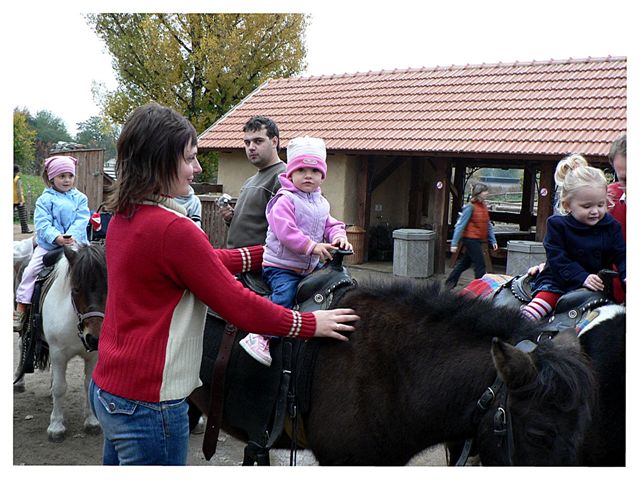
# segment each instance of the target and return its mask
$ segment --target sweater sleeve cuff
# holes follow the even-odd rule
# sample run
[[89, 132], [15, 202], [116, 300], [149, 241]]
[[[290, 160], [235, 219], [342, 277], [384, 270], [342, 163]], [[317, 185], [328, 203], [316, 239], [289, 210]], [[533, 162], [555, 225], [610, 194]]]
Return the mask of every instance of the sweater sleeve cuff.
[[289, 337], [312, 338], [316, 329], [316, 324], [315, 315], [311, 312], [307, 312], [303, 313], [295, 310], [290, 310], [292, 321], [290, 331], [285, 335]]
[[255, 270], [261, 268], [262, 264], [262, 259], [264, 247], [259, 245], [258, 246], [244, 247], [231, 250], [219, 250], [219, 252], [230, 252], [230, 256], [225, 263], [225, 265], [232, 274], [236, 274]]

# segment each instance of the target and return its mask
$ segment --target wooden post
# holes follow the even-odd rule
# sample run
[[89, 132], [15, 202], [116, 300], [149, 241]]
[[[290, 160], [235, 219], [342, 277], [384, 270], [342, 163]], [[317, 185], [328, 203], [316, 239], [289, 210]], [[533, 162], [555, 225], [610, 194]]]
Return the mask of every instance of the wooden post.
[[538, 193], [538, 203], [535, 240], [538, 241], [543, 241], [546, 231], [546, 219], [553, 214], [553, 208], [552, 199], [555, 186], [554, 179], [555, 163], [551, 162], [544, 162], [541, 164], [540, 177], [540, 185]]
[[533, 209], [533, 189], [534, 179], [531, 168], [525, 166], [523, 178], [523, 189], [520, 214], [519, 223], [519, 229], [522, 231], [529, 230], [532, 224], [531, 217], [531, 213]]
[[371, 190], [370, 186], [371, 182], [371, 159], [367, 157], [359, 157], [360, 163], [359, 174], [357, 178], [357, 200], [358, 204], [356, 217], [357, 225], [365, 229], [364, 250], [364, 261], [368, 261], [368, 245], [371, 202]]
[[435, 165], [435, 179], [434, 218], [434, 227], [436, 235], [435, 246], [434, 274], [443, 274], [445, 271], [445, 262], [447, 250], [448, 216], [451, 168], [449, 159], [445, 158], [436, 158], [433, 162]]
[[455, 163], [454, 186], [455, 193], [452, 196], [452, 208], [450, 221], [453, 225], [457, 220], [458, 211], [460, 212], [464, 204], [464, 183], [466, 172], [466, 163], [462, 160], [457, 160]]
[[411, 161], [411, 168], [410, 189], [408, 209], [408, 223], [410, 227], [418, 228], [420, 225], [423, 212], [424, 178], [424, 161], [419, 158], [413, 158]]

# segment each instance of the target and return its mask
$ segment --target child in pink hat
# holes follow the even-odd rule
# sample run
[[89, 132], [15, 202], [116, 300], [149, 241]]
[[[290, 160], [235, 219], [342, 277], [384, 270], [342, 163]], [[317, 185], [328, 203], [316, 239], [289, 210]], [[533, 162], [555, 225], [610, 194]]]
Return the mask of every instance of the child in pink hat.
[[34, 250], [32, 257], [23, 274], [22, 280], [16, 292], [17, 309], [14, 313], [14, 331], [20, 331], [29, 308], [37, 276], [43, 267], [43, 256], [49, 251], [61, 246], [88, 243], [87, 234], [87, 228], [90, 215], [87, 196], [75, 188], [75, 177], [77, 161], [74, 157], [60, 155], [47, 158], [44, 163], [43, 178], [47, 186], [36, 202], [34, 217], [37, 245]]
[[[327, 171], [325, 142], [321, 139], [306, 136], [292, 139], [287, 145], [287, 170], [279, 176], [281, 187], [276, 194], [269, 202], [266, 209], [268, 228], [263, 259], [263, 278], [272, 290], [271, 300], [275, 303], [289, 308], [293, 307], [298, 284], [300, 280], [316, 269], [320, 263], [332, 258], [331, 252], [338, 248], [351, 251], [352, 247], [347, 239], [345, 224], [331, 216], [329, 203], [321, 194], [320, 186], [326, 178]], [[261, 363], [268, 366], [272, 363], [269, 347], [269, 338], [251, 333], [239, 342], [246, 352]]]

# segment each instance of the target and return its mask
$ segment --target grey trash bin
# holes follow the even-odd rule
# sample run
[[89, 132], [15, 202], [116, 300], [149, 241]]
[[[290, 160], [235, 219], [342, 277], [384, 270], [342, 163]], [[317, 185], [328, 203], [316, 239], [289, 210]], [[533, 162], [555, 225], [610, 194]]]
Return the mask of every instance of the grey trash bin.
[[393, 261], [393, 274], [398, 276], [416, 278], [426, 278], [433, 275], [434, 267], [435, 237], [435, 232], [430, 230], [418, 229], [399, 229], [393, 231], [394, 244]]
[[511, 240], [507, 242], [507, 253], [506, 274], [513, 276], [525, 274], [530, 267], [546, 261], [546, 254], [542, 242], [515, 240]]

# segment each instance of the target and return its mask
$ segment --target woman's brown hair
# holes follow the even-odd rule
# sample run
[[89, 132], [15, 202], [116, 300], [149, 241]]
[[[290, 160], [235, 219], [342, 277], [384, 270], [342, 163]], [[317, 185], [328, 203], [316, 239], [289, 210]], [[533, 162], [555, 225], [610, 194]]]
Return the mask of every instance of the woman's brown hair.
[[124, 213], [129, 216], [133, 215], [137, 205], [155, 195], [166, 194], [178, 175], [178, 163], [183, 157], [185, 148], [190, 145], [197, 145], [197, 135], [194, 127], [187, 119], [172, 109], [155, 103], [151, 103], [137, 108], [126, 121], [117, 143], [116, 184], [105, 205], [107, 209], [115, 213]]

